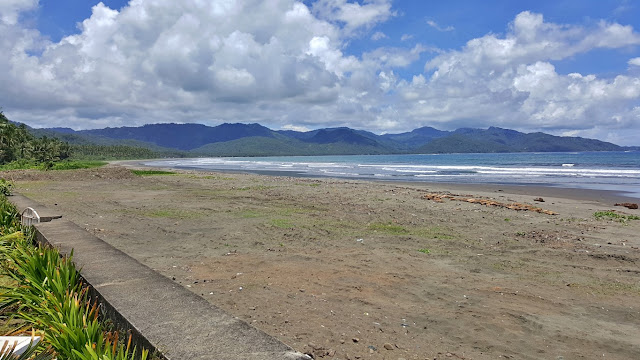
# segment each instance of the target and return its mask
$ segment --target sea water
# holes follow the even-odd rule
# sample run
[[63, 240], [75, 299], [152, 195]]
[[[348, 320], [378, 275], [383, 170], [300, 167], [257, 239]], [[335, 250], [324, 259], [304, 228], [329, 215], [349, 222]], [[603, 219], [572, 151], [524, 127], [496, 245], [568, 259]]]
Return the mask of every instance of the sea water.
[[460, 183], [473, 183], [535, 185], [620, 191], [626, 192], [628, 196], [640, 197], [640, 152], [574, 152], [569, 153], [428, 154], [376, 155], [307, 156], [265, 157], [232, 157], [177, 159], [150, 161], [144, 164], [151, 166], [224, 171], [242, 171], [260, 173], [281, 173], [285, 175], [317, 176], [385, 180]]

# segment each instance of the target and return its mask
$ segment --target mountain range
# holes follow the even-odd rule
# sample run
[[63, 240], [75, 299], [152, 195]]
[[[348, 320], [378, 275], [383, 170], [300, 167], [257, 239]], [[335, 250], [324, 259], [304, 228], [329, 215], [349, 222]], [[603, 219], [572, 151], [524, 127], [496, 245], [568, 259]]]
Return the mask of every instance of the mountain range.
[[628, 149], [608, 142], [578, 137], [560, 137], [539, 132], [527, 133], [495, 127], [485, 129], [463, 128], [453, 131], [444, 131], [429, 127], [422, 127], [406, 133], [379, 135], [366, 131], [344, 127], [326, 128], [303, 132], [288, 130], [272, 130], [259, 124], [227, 123], [212, 127], [200, 124], [178, 124], [170, 123], [145, 125], [140, 127], [121, 127], [77, 131], [67, 128], [33, 129], [36, 134], [56, 137], [73, 144], [127, 145], [144, 147], [156, 150], [179, 150], [191, 156], [253, 156], [300, 155], [377, 154], [417, 153], [540, 152], [604, 151], [618, 151]]

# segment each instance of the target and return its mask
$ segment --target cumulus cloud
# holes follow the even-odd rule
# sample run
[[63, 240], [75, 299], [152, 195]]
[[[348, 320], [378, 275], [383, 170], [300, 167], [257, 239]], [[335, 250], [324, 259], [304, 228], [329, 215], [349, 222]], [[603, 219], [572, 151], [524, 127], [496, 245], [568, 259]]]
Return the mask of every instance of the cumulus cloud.
[[411, 114], [451, 125], [470, 126], [482, 126], [499, 125], [515, 128], [536, 130], [541, 129], [558, 132], [569, 130], [588, 130], [598, 126], [607, 126], [613, 129], [631, 127], [639, 122], [638, 113], [632, 110], [640, 99], [640, 78], [622, 74], [610, 79], [576, 73], [566, 75], [558, 74], [553, 64], [553, 60], [559, 60], [599, 48], [619, 48], [640, 44], [640, 35], [629, 26], [601, 22], [594, 28], [588, 28], [547, 23], [540, 14], [524, 12], [517, 15], [504, 37], [491, 34], [471, 40], [460, 50], [444, 52], [427, 62], [424, 69], [432, 74], [429, 79], [416, 78], [411, 82], [403, 82], [399, 86]]
[[5, 24], [11, 25], [15, 25], [18, 21], [18, 17], [20, 13], [25, 11], [32, 10], [36, 9], [38, 5], [38, 0], [3, 0], [0, 3], [0, 21]]
[[[79, 32], [53, 43], [20, 20], [20, 13], [37, 8], [37, 0], [6, 0], [0, 4], [0, 82], [12, 85], [0, 87], [1, 106], [10, 118], [34, 126], [67, 126], [77, 128], [138, 125], [162, 122], [202, 122], [214, 125], [223, 122], [259, 122], [274, 128], [307, 129], [329, 126], [347, 126], [381, 132], [400, 132], [427, 125], [441, 128], [502, 126], [517, 129], [594, 136], [629, 143], [640, 137], [640, 78], [631, 71], [638, 67], [638, 58], [629, 59], [630, 72], [607, 77], [578, 73], [564, 74], [557, 72], [554, 62], [571, 57], [587, 56], [591, 50], [628, 48], [640, 44], [640, 34], [630, 26], [601, 21], [589, 27], [546, 22], [542, 15], [528, 12], [518, 14], [503, 35], [490, 34], [468, 41], [462, 48], [445, 51], [421, 45], [373, 48], [354, 54], [347, 51], [349, 41], [396, 15], [389, 1], [321, 0], [309, 6], [294, 0], [263, 1], [255, 0], [222, 2], [155, 0], [134, 0], [118, 11], [100, 3], [93, 7], [91, 16], [79, 24]], [[423, 73], [407, 74], [412, 65], [428, 56]]]
[[[284, 100], [294, 102], [326, 102], [336, 98], [340, 85], [339, 76], [357, 66], [357, 59], [341, 54], [338, 27], [315, 17], [304, 4], [292, 1], [268, 2], [176, 2], [168, 0], [150, 1], [133, 0], [119, 12], [100, 3], [93, 7], [91, 17], [81, 22], [79, 34], [66, 37], [56, 43], [46, 43], [40, 56], [32, 55], [35, 47], [43, 41], [37, 32], [14, 24], [2, 24], [3, 39], [0, 60], [5, 70], [0, 75], [4, 83], [16, 84], [15, 88], [2, 87], [0, 97], [12, 108], [31, 108], [35, 102], [40, 108], [61, 107], [74, 107], [75, 126], [87, 125], [85, 120], [110, 118], [120, 125], [127, 121], [169, 121], [174, 115], [157, 115], [175, 109], [193, 109], [179, 114], [188, 116], [184, 121], [204, 116], [203, 111], [221, 104]], [[224, 110], [233, 115], [233, 104]], [[83, 106], [92, 107], [92, 111], [83, 110]], [[110, 109], [117, 113], [107, 116]]]
[[634, 66], [640, 66], [640, 57], [635, 57], [637, 58], [633, 58], [628, 61], [628, 64]]
[[313, 3], [312, 9], [319, 18], [334, 22], [344, 24], [344, 30], [347, 34], [351, 34], [356, 30], [362, 28], [369, 28], [377, 24], [385, 21], [396, 14], [392, 9], [391, 0], [371, 0], [361, 4], [357, 2], [350, 2], [346, 0], [319, 0]]

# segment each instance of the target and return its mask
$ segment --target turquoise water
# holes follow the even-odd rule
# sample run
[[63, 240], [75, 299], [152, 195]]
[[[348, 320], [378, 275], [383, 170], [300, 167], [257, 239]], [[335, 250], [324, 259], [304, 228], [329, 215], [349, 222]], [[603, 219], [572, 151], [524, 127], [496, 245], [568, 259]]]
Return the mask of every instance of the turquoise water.
[[461, 183], [524, 184], [606, 190], [629, 192], [629, 196], [640, 197], [640, 152], [581, 152], [579, 153], [527, 153], [479, 154], [367, 155], [266, 157], [236, 158], [202, 158], [162, 160], [147, 162], [146, 165], [180, 168], [211, 170], [293, 174], [307, 176], [320, 176], [384, 180]]

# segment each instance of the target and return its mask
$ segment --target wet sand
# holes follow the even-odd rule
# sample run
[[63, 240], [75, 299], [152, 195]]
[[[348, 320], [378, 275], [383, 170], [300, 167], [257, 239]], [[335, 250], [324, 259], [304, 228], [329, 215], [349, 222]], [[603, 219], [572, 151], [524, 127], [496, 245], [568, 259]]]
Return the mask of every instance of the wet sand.
[[[640, 211], [612, 206], [618, 202], [639, 202], [612, 192], [538, 187], [382, 182], [182, 171], [177, 175], [139, 177], [130, 173], [128, 164], [89, 170], [48, 172], [18, 171], [0, 173], [16, 181], [18, 191], [46, 205], [60, 209], [64, 216], [145, 264], [211, 302], [298, 349], [320, 358], [349, 359], [579, 359], [640, 359], [640, 220], [620, 221], [595, 218], [595, 211], [614, 210], [618, 213], [640, 216]], [[445, 199], [439, 202], [424, 198], [426, 194], [453, 195], [508, 204], [518, 202], [558, 213], [554, 215]]]

